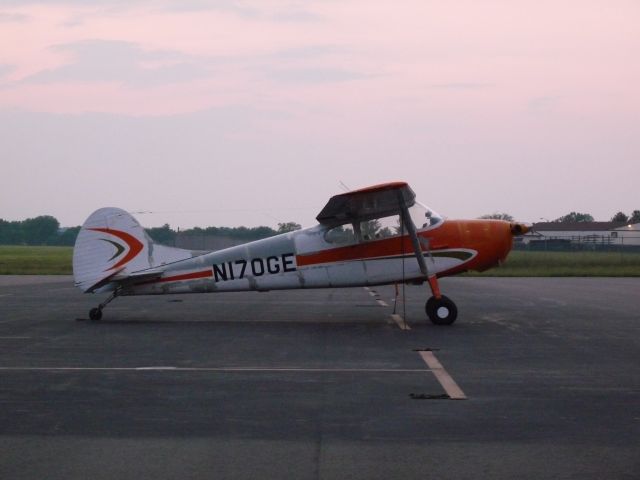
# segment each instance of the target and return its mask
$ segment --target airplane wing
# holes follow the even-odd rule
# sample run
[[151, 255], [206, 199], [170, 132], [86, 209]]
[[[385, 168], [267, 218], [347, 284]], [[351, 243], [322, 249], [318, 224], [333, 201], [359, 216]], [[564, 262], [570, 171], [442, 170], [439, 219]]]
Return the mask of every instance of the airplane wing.
[[336, 226], [357, 221], [364, 221], [399, 214], [411, 240], [415, 255], [421, 271], [426, 278], [430, 275], [427, 267], [414, 223], [409, 214], [408, 209], [415, 204], [415, 194], [406, 182], [391, 182], [349, 192], [332, 197], [327, 204], [316, 218], [320, 224], [331, 226]]
[[331, 197], [331, 198], [316, 218], [322, 225], [335, 226], [356, 221], [365, 221], [401, 213], [405, 209], [411, 207], [415, 202], [415, 194], [406, 182], [393, 182], [373, 186], [358, 190], [352, 191]]

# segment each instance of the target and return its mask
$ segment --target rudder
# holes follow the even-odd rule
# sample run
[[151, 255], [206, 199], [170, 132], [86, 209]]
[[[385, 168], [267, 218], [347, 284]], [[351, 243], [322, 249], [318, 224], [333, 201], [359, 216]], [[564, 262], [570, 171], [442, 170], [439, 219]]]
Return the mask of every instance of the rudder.
[[73, 269], [75, 284], [85, 292], [90, 292], [104, 284], [107, 279], [120, 272], [131, 272], [141, 270], [150, 267], [149, 252], [151, 241], [138, 221], [127, 212], [118, 208], [108, 207], [97, 210], [89, 216], [83, 225], [76, 240], [73, 253]]

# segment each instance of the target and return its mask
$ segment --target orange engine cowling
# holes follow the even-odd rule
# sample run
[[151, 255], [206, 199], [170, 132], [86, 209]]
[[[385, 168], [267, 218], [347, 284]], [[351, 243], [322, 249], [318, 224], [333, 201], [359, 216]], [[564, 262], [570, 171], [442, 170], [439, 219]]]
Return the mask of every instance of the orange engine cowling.
[[445, 248], [459, 248], [476, 250], [477, 254], [472, 260], [441, 275], [449, 275], [469, 270], [483, 271], [503, 263], [512, 248], [513, 236], [525, 233], [529, 228], [520, 224], [514, 224], [500, 220], [446, 220], [441, 227], [430, 233], [430, 247], [435, 250]]

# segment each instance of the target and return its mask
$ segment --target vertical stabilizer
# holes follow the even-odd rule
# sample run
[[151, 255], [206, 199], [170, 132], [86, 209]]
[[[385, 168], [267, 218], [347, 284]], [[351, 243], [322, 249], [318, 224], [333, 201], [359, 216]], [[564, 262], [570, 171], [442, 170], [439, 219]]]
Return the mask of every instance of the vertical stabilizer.
[[85, 292], [89, 292], [101, 285], [110, 277], [120, 272], [132, 272], [151, 267], [150, 260], [150, 254], [151, 243], [142, 226], [127, 212], [121, 209], [108, 207], [99, 209], [89, 216], [83, 225], [76, 240], [73, 255], [73, 268], [75, 284]]

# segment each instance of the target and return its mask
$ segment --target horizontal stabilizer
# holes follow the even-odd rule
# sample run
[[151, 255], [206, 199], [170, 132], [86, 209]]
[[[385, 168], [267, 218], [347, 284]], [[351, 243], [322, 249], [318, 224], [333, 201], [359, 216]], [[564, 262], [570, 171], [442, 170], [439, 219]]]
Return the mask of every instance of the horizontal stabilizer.
[[132, 282], [136, 282], [142, 280], [150, 280], [158, 278], [162, 276], [164, 269], [160, 268], [154, 268], [152, 269], [146, 270], [139, 272], [128, 274], [121, 273], [113, 276], [110, 280], [116, 281], [120, 283]]
[[85, 292], [93, 292], [112, 282], [126, 283], [131, 279], [150, 279], [161, 276], [164, 265], [170, 264], [191, 258], [203, 253], [155, 244], [135, 218], [122, 209], [109, 207], [99, 209], [90, 215], [83, 225], [76, 240], [73, 256], [73, 268], [75, 284]]

